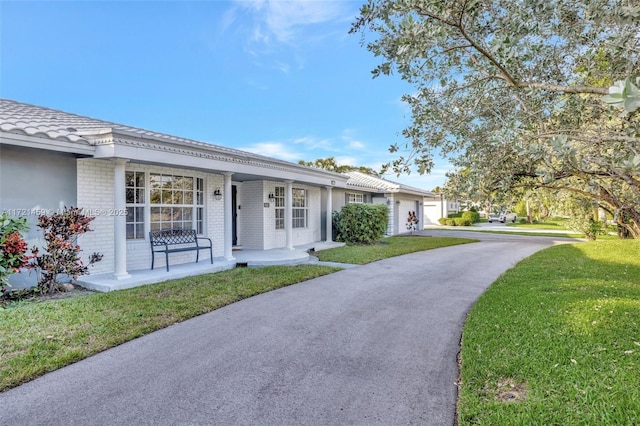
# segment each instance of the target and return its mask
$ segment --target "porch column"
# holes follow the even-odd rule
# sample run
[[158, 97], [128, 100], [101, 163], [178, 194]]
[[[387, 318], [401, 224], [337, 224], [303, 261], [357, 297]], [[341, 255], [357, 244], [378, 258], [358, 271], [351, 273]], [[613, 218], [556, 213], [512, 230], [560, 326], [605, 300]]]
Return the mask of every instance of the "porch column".
[[233, 213], [232, 208], [232, 179], [231, 181], [232, 172], [224, 172], [224, 190], [223, 194], [224, 206], [224, 255], [225, 259], [231, 261], [235, 259], [232, 253], [233, 235], [233, 221], [232, 217]]
[[332, 242], [332, 186], [326, 186], [327, 193], [326, 214], [326, 242]]
[[285, 180], [285, 220], [286, 242], [286, 248], [290, 250], [294, 249], [293, 245], [292, 220], [292, 211], [293, 213], [292, 204], [292, 185], [293, 181], [289, 180]]
[[[113, 277], [118, 280], [123, 279], [130, 278], [130, 274], [127, 273], [126, 266], [127, 253], [126, 246], [126, 216], [121, 214], [114, 214], [114, 272]], [[122, 159], [114, 159], [114, 209], [115, 213], [123, 212], [126, 208], [126, 201], [125, 164], [129, 161]]]

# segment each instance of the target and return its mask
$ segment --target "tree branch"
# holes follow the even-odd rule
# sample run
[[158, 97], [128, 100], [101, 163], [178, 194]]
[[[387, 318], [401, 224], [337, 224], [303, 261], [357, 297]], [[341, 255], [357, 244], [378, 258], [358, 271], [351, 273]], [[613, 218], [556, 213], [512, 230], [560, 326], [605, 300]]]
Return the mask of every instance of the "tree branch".
[[426, 16], [444, 24], [448, 26], [455, 27], [457, 26], [455, 22], [449, 21], [444, 18], [440, 16], [430, 12], [419, 5], [415, 6], [416, 11], [419, 15]]
[[[512, 86], [518, 88], [532, 88], [564, 93], [579, 94], [592, 94], [605, 95], [609, 94], [608, 88], [589, 86], [567, 86], [535, 82], [523, 82], [516, 80], [506, 68], [487, 50], [474, 40], [470, 36], [465, 29], [463, 22], [467, 5], [466, 1], [459, 14], [457, 21], [450, 21], [438, 15], [432, 13], [416, 5], [416, 10], [419, 15], [428, 17], [438, 21], [447, 26], [457, 29], [462, 37], [470, 44], [467, 46], [473, 48], [483, 56], [499, 70], [499, 75], [495, 77], [502, 79]], [[477, 66], [478, 61], [470, 54]], [[447, 53], [448, 49], [441, 53]]]
[[473, 40], [471, 38], [466, 31], [462, 25], [462, 15], [465, 13], [463, 8], [459, 21], [459, 25], [455, 25], [459, 30], [461, 34], [472, 46], [472, 47], [490, 61], [500, 72], [500, 73], [509, 84], [517, 87], [518, 83], [515, 79], [507, 70], [497, 59], [481, 46]]
[[602, 137], [592, 137], [577, 135], [570, 132], [559, 132], [555, 132], [536, 134], [533, 138], [540, 139], [551, 139], [558, 136], [564, 135], [571, 139], [583, 142], [593, 143], [606, 142], [619, 142], [640, 143], [640, 138], [638, 137], [617, 135], [609, 135]]
[[521, 88], [534, 88], [557, 92], [577, 94], [594, 94], [605, 95], [609, 94], [608, 88], [589, 86], [565, 86], [552, 84], [532, 82], [514, 82], [511, 83], [516, 87]]

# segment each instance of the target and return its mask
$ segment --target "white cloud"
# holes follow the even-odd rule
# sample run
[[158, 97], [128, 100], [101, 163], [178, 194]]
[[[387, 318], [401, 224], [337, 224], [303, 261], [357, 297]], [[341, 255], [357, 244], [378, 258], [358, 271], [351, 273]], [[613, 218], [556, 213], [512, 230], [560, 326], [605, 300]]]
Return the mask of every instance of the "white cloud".
[[354, 149], [363, 149], [365, 148], [365, 144], [361, 142], [356, 140], [353, 140], [349, 142], [349, 148]]
[[259, 58], [279, 58], [274, 64], [255, 62], [258, 67], [264, 67], [287, 74], [294, 70], [304, 69], [307, 55], [313, 50], [311, 46], [321, 43], [336, 43], [336, 38], [348, 38], [347, 30], [357, 12], [358, 5], [350, 1], [344, 0], [235, 0], [219, 22], [220, 32], [227, 34], [224, 36], [243, 39], [243, 51], [255, 61]]
[[274, 65], [275, 70], [276, 69], [279, 70], [285, 74], [288, 74], [290, 71], [291, 66], [288, 64], [280, 62], [279, 62]]
[[295, 144], [303, 145], [306, 149], [311, 150], [315, 150], [338, 151], [334, 148], [333, 143], [330, 139], [324, 138], [319, 138], [311, 136], [305, 136], [303, 137], [296, 138], [291, 141]]
[[235, 3], [244, 9], [254, 17], [254, 41], [268, 43], [274, 41], [285, 43], [293, 43], [300, 35], [305, 27], [344, 19], [347, 15], [346, 2], [331, 1], [297, 0], [293, 1], [273, 0], [240, 0]]
[[[300, 160], [313, 161], [319, 158], [334, 157], [338, 165], [363, 166], [378, 171], [383, 167], [381, 166], [394, 158], [386, 149], [376, 148], [370, 148], [370, 143], [362, 141], [356, 138], [356, 132], [352, 129], [345, 129], [339, 136], [331, 137], [320, 137], [312, 135], [308, 135], [280, 140], [255, 143], [239, 149], [296, 163]], [[436, 165], [429, 175], [419, 175], [415, 171], [409, 175], [396, 176], [392, 171], [384, 177], [390, 180], [423, 189], [430, 190], [437, 186], [442, 186], [446, 180], [445, 173], [453, 168], [449, 163], [436, 161]]]
[[290, 145], [288, 145], [278, 142], [259, 142], [261, 143], [256, 143], [247, 147], [242, 147], [238, 149], [242, 150], [288, 161], [296, 162], [305, 156], [301, 153], [293, 152]]
[[220, 22], [220, 32], [224, 32], [233, 25], [236, 21], [236, 14], [237, 8], [233, 7], [224, 13]]
[[335, 158], [337, 164], [339, 165], [360, 166], [360, 164], [358, 164], [358, 159], [354, 157], [344, 156], [340, 156]]
[[259, 42], [266, 44], [270, 43], [270, 39], [269, 35], [264, 32], [260, 26], [256, 26], [253, 28], [252, 35], [252, 41]]
[[354, 134], [356, 133], [354, 129], [347, 128], [342, 131], [341, 139], [345, 143], [342, 145], [350, 148], [348, 149], [362, 150], [365, 148], [366, 144], [355, 138]]

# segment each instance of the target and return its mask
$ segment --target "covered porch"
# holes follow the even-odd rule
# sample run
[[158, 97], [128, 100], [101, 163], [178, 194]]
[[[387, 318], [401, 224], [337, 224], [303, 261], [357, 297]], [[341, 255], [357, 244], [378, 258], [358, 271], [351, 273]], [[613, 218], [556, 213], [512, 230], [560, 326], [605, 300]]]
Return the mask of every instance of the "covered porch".
[[[273, 264], [292, 263], [290, 251], [297, 250], [299, 244], [326, 238], [329, 243], [332, 235], [331, 194], [339, 174], [310, 170], [253, 170], [241, 172], [226, 171], [217, 164], [205, 169], [203, 164], [192, 164], [191, 157], [182, 164], [176, 159], [171, 166], [157, 161], [141, 161], [128, 153], [123, 157], [88, 158], [82, 160], [82, 172], [91, 176], [79, 175], [78, 182], [91, 182], [92, 187], [78, 191], [78, 203], [88, 207], [89, 211], [128, 212], [104, 217], [96, 215], [95, 229], [102, 231], [102, 236], [96, 232], [84, 237], [84, 247], [89, 251], [103, 252], [106, 259], [96, 268], [98, 273], [112, 273], [111, 278], [123, 282], [108, 285], [109, 288], [126, 288], [131, 279], [130, 275], [148, 265], [147, 236], [151, 230], [177, 225], [175, 229], [194, 228], [201, 235], [213, 241], [213, 254], [222, 269], [239, 263], [251, 266]], [[98, 189], [114, 194], [98, 207], [93, 200], [93, 193]], [[236, 249], [237, 245], [267, 251], [264, 255], [256, 252], [249, 258]], [[286, 254], [282, 260], [271, 252], [271, 248], [281, 248]], [[103, 167], [103, 176], [93, 176], [99, 167]], [[189, 200], [186, 204], [173, 204], [175, 199]], [[188, 182], [187, 190], [180, 189], [183, 181]], [[293, 261], [302, 261], [299, 256], [293, 255]], [[245, 258], [235, 260], [238, 253]], [[178, 189], [173, 188], [179, 182]]]
[[250, 267], [277, 265], [291, 265], [314, 262], [318, 259], [310, 255], [309, 251], [318, 251], [343, 246], [344, 243], [323, 241], [293, 247], [293, 250], [282, 248], [267, 250], [233, 250], [233, 260], [228, 260], [223, 257], [214, 257], [212, 265], [208, 258], [202, 259], [197, 263], [193, 262], [180, 264], [170, 265], [170, 271], [167, 272], [164, 266], [158, 267], [153, 270], [149, 269], [130, 270], [126, 278], [115, 280], [112, 273], [99, 274], [82, 276], [76, 283], [81, 286], [95, 291], [104, 292], [127, 289], [149, 284], [153, 284], [170, 280], [179, 279], [187, 277], [214, 273], [233, 268], [237, 266]]

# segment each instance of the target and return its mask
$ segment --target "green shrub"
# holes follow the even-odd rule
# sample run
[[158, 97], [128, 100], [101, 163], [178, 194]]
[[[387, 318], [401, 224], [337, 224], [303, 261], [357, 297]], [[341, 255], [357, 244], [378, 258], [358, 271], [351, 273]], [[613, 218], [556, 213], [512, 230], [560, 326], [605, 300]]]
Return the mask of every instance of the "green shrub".
[[519, 221], [520, 224], [524, 224], [528, 221], [524, 218], [520, 218]]
[[527, 205], [526, 200], [521, 200], [516, 206], [514, 210], [512, 211], [518, 216], [527, 216]]
[[445, 224], [448, 226], [457, 226], [456, 221], [455, 223], [455, 218], [447, 218]]
[[462, 213], [449, 213], [447, 217], [452, 219], [453, 218], [460, 218], [462, 215]]
[[441, 218], [439, 219], [438, 220], [439, 224], [442, 225], [446, 225], [448, 220], [448, 218]]
[[586, 238], [590, 240], [595, 240], [598, 235], [604, 235], [603, 223], [595, 218], [594, 217], [594, 205], [593, 200], [583, 197], [575, 197], [569, 207], [571, 215], [569, 219], [566, 223], [567, 228], [575, 231], [584, 233]]
[[466, 218], [463, 217], [459, 218], [454, 218], [453, 221], [455, 222], [455, 226], [471, 226], [473, 222]]
[[341, 212], [333, 212], [333, 225], [336, 232], [336, 241], [340, 241], [357, 244], [373, 244], [377, 241], [384, 235], [387, 228], [388, 218], [388, 209], [386, 205], [382, 204], [349, 204], [342, 207]]
[[[478, 212], [474, 211], [466, 211], [462, 213], [461, 218], [466, 220], [470, 222], [471, 224], [476, 223], [480, 221], [480, 215]], [[464, 226], [469, 226], [467, 225], [466, 225]]]

